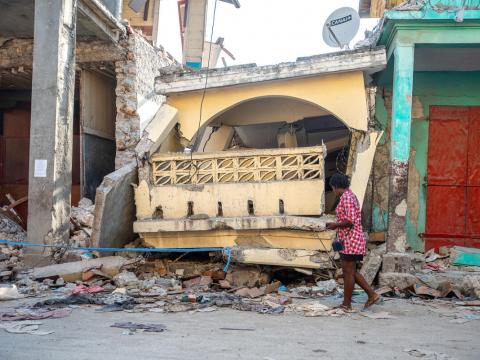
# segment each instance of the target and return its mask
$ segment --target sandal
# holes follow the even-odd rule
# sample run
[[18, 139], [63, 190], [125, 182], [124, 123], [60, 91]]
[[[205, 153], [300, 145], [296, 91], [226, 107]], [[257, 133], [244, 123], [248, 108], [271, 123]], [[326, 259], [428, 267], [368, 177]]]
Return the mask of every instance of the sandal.
[[380, 301], [381, 297], [379, 294], [375, 294], [374, 298], [372, 299], [367, 300], [367, 301], [364, 305], [364, 309], [366, 309], [370, 307], [375, 304], [376, 304]]
[[332, 308], [330, 309], [333, 310], [342, 310], [346, 312], [352, 312], [356, 311], [351, 307], [348, 307], [342, 304], [339, 305]]

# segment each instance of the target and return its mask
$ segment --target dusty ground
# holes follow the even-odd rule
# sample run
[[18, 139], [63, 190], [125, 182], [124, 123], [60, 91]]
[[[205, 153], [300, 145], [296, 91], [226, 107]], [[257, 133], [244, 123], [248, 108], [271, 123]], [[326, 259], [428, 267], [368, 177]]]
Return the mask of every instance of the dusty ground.
[[[445, 353], [456, 359], [480, 359], [480, 347], [480, 319], [461, 324], [449, 323], [451, 319], [429, 311], [427, 306], [412, 304], [405, 300], [393, 299], [375, 307], [372, 312], [387, 311], [398, 319], [369, 319], [356, 314], [341, 318], [327, 317], [308, 318], [293, 314], [267, 315], [223, 309], [207, 313], [178, 313], [174, 314], [113, 312], [109, 313], [96, 313], [94, 307], [75, 308], [67, 318], [42, 320], [41, 330], [54, 330], [54, 334], [43, 336], [10, 334], [0, 330], [0, 358], [5, 360], [28, 359], [90, 359], [114, 360], [129, 359], [258, 359], [262, 360], [325, 359], [416, 359], [404, 351], [407, 347]], [[136, 333], [132, 335], [124, 334], [125, 330], [110, 327], [113, 322], [126, 321], [165, 324], [168, 330], [161, 333]], [[20, 305], [22, 301], [0, 302], [0, 310]], [[222, 330], [221, 327], [240, 328], [249, 330]]]

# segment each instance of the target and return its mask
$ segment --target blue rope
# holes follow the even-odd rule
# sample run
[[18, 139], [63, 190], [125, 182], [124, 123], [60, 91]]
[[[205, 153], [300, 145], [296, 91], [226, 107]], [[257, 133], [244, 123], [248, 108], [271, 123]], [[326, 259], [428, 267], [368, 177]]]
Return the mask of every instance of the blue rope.
[[[166, 248], [112, 248], [90, 247], [73, 247], [66, 245], [57, 245], [37, 244], [25, 242], [19, 242], [7, 240], [0, 239], [0, 244], [15, 245], [19, 245], [29, 247], [57, 248], [59, 248], [88, 251], [111, 252], [128, 252], [149, 253], [147, 252], [160, 253], [181, 252], [188, 253], [198, 252], [217, 251], [221, 251], [225, 249], [223, 248]], [[227, 264], [228, 266], [230, 261], [231, 249], [230, 250]], [[227, 252], [228, 254], [228, 247]]]
[[231, 260], [232, 250], [230, 247], [226, 247], [225, 250], [227, 254], [227, 261], [224, 267], [223, 271], [226, 273], [227, 273], [230, 265]]

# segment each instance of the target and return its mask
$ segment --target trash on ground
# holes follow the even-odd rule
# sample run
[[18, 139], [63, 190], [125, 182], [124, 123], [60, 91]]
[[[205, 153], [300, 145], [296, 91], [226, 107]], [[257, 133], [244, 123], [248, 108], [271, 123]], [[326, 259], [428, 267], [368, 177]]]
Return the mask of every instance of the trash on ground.
[[133, 331], [140, 330], [146, 332], [162, 332], [166, 330], [167, 329], [165, 325], [161, 324], [146, 324], [130, 322], [120, 322], [112, 324], [111, 327], [121, 328], [131, 330], [129, 331]]

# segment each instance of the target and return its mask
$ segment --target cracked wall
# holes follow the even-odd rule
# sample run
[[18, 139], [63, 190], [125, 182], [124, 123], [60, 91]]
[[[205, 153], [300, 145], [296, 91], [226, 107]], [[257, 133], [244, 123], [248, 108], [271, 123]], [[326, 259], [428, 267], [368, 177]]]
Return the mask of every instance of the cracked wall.
[[151, 45], [141, 36], [135, 33], [130, 35], [124, 46], [128, 49], [126, 59], [117, 62], [115, 67], [117, 82], [116, 93], [117, 97], [116, 102], [117, 109], [116, 126], [116, 142], [117, 150], [115, 164], [117, 169], [134, 160], [136, 156], [135, 148], [140, 140], [142, 132], [165, 101], [165, 97], [154, 92], [154, 78], [159, 75], [161, 68], [176, 64], [175, 60], [166, 52], [162, 49], [156, 48]]

